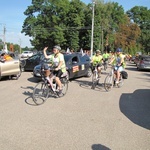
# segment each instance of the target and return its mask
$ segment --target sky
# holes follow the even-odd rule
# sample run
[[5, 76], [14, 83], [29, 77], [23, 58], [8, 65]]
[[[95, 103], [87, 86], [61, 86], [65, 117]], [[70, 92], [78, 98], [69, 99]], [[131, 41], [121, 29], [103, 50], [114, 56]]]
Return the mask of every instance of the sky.
[[[0, 17], [0, 40], [1, 38], [4, 42], [4, 38], [6, 42], [14, 43], [20, 45], [21, 45], [22, 48], [28, 46], [28, 47], [32, 47], [29, 40], [32, 38], [25, 35], [21, 33], [23, 23], [26, 17], [24, 14], [24, 12], [27, 8], [27, 7], [31, 5], [31, 1], [33, 0], [3, 0], [2, 2], [1, 0], [0, 9], [1, 10]], [[130, 10], [132, 7], [137, 6], [143, 6], [148, 8], [149, 10], [150, 8], [150, 0], [129, 0], [128, 2], [125, 0], [105, 0], [105, 2], [107, 1], [116, 2], [124, 8], [124, 11]], [[87, 4], [92, 3], [92, 0], [80, 0]], [[5, 39], [4, 36], [4, 26], [6, 30], [5, 35]]]

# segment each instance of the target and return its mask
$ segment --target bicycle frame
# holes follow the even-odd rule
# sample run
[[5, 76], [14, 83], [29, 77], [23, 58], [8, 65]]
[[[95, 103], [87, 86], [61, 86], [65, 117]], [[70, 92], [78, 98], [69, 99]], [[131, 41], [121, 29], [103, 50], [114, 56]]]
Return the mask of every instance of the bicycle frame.
[[94, 68], [93, 75], [95, 72], [96, 76], [96, 80], [98, 77], [98, 70], [96, 65]]
[[98, 72], [97, 66], [94, 66], [94, 68], [92, 78], [92, 85], [91, 89], [95, 89], [96, 85], [98, 85], [99, 81]]
[[104, 83], [104, 87], [106, 91], [110, 91], [113, 86], [115, 85], [119, 87], [121, 87], [123, 85], [123, 81], [121, 73], [120, 74], [120, 78], [119, 83], [116, 84], [115, 79], [116, 79], [116, 75], [114, 69], [114, 65], [113, 67], [112, 65], [111, 70], [109, 73], [106, 77]]

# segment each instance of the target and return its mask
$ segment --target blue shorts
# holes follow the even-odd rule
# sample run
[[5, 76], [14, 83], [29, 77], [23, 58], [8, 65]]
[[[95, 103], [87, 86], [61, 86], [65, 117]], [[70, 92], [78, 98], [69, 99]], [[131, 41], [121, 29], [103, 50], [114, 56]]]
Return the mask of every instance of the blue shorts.
[[117, 71], [121, 72], [125, 70], [124, 69], [122, 66], [115, 66], [114, 70]]

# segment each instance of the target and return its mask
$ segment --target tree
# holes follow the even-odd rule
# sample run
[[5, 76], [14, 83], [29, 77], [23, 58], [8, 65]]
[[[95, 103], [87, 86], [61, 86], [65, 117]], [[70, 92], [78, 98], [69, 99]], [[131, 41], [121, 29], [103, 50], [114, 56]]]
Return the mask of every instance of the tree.
[[[23, 24], [22, 33], [31, 37], [32, 37], [31, 44], [37, 49], [42, 49], [46, 46], [52, 48], [53, 45], [58, 44], [64, 49], [71, 48], [77, 50], [81, 48], [86, 49], [90, 49], [91, 45], [91, 37], [92, 15], [92, 9], [91, 11], [92, 4], [85, 4], [79, 0], [32, 0], [32, 5], [27, 8], [24, 13], [27, 17]], [[95, 50], [100, 48], [103, 52], [104, 47], [108, 46], [114, 47], [115, 35], [118, 31], [120, 32], [119, 28], [120, 28], [119, 24], [126, 23], [126, 19], [125, 14], [123, 8], [116, 3], [108, 2], [104, 3], [104, 0], [97, 0], [95, 5], [94, 30], [94, 41], [93, 45]]]
[[115, 45], [116, 49], [118, 47], [122, 47], [124, 51], [128, 53], [132, 53], [132, 54], [136, 52], [133, 50], [136, 50], [138, 46], [137, 43], [137, 41], [139, 37], [141, 32], [139, 26], [135, 23], [131, 22], [129, 18], [127, 16], [127, 22], [123, 24], [119, 24], [119, 29], [117, 33], [116, 31], [115, 37], [116, 35]]
[[94, 47], [97, 49], [101, 49], [103, 51], [105, 46], [112, 46], [113, 48], [114, 39], [115, 41], [114, 32], [117, 32], [119, 27], [119, 23], [124, 23], [125, 21], [125, 16], [124, 12], [123, 7], [118, 5], [118, 3], [114, 3], [108, 2], [104, 3], [104, 1], [97, 1], [95, 10], [95, 14], [94, 31]]
[[63, 29], [65, 26], [64, 21], [65, 23], [65, 17], [67, 13], [69, 10], [67, 9], [69, 4], [69, 1], [67, 0], [46, 0], [48, 1], [42, 0], [32, 0], [32, 5], [28, 7], [26, 11], [24, 13], [27, 17], [24, 22], [23, 26], [22, 33], [25, 32], [25, 34], [33, 37], [33, 40], [31, 40], [32, 45], [36, 46], [35, 47], [35, 48], [40, 49], [46, 46], [52, 47], [53, 45], [58, 44], [62, 45], [65, 41]]
[[82, 2], [79, 0], [72, 0], [70, 3], [69, 8], [68, 15], [67, 13], [65, 25], [66, 25], [66, 30], [63, 32], [65, 32], [66, 42], [66, 48], [69, 47], [70, 47], [76, 50], [76, 52], [79, 48], [84, 46], [85, 45], [81, 42], [84, 35], [82, 33], [82, 27], [84, 26], [85, 18], [85, 12], [84, 14], [86, 7], [86, 5]]
[[140, 35], [139, 41], [143, 48], [145, 52], [150, 52], [150, 41], [149, 43], [150, 39], [150, 16], [149, 18], [150, 14], [150, 9], [146, 8], [148, 7], [138, 6], [136, 6], [134, 7], [128, 11], [127, 10], [127, 14], [131, 20], [132, 21], [134, 22], [140, 27], [141, 31], [141, 37]]

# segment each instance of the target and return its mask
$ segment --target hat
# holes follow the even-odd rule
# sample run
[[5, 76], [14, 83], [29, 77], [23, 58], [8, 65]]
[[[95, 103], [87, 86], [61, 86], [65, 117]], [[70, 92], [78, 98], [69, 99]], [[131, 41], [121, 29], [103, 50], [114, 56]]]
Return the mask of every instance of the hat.
[[116, 51], [117, 52], [122, 52], [122, 49], [121, 48], [117, 48]]
[[61, 49], [61, 47], [57, 45], [56, 45], [52, 48], [54, 48], [60, 51]]
[[96, 53], [100, 53], [100, 50], [96, 50]]

